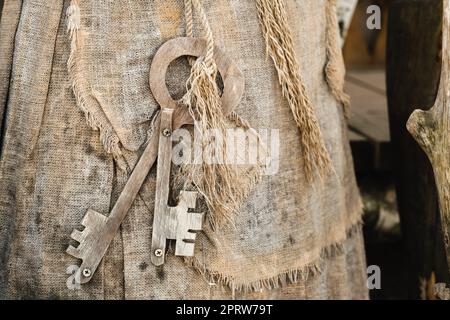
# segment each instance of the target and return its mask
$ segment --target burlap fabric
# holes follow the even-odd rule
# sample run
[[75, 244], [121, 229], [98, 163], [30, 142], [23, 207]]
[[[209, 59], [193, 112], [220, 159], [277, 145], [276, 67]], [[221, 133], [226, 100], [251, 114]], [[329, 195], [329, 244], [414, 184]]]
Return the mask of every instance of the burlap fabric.
[[[71, 231], [78, 226], [88, 208], [107, 214], [128, 178], [123, 166], [133, 168], [147, 139], [154, 113], [158, 108], [148, 88], [148, 73], [151, 60], [157, 49], [168, 39], [184, 35], [183, 0], [135, 1], [80, 1], [82, 27], [84, 31], [83, 74], [95, 97], [96, 119], [118, 139], [123, 162], [117, 161], [105, 149], [104, 139], [86, 123], [86, 115], [76, 104], [67, 69], [70, 47], [65, 13], [70, 1], [6, 1], [1, 22], [0, 65], [0, 107], [5, 117], [0, 168], [0, 298], [122, 298], [173, 299], [246, 298], [367, 298], [364, 251], [360, 228], [361, 203], [355, 182], [342, 107], [333, 96], [325, 80], [324, 69], [326, 62], [326, 0], [286, 1], [297, 54], [306, 87], [314, 106], [335, 171], [322, 185], [307, 183], [303, 170], [298, 130], [277, 83], [277, 73], [267, 56], [254, 0], [207, 0], [204, 4], [217, 43], [234, 59], [246, 77], [246, 93], [236, 112], [251, 123], [253, 128], [278, 129], [281, 143], [278, 173], [265, 177], [258, 183], [237, 217], [236, 228], [229, 226], [212, 232], [208, 227], [197, 239], [195, 259], [189, 264], [170, 253], [164, 266], [156, 268], [150, 262], [151, 231], [154, 196], [155, 170], [152, 171], [92, 281], [74, 290], [68, 290], [66, 269], [78, 262], [65, 253]], [[181, 68], [175, 68], [167, 80], [174, 92], [183, 90], [185, 80], [180, 77]]]

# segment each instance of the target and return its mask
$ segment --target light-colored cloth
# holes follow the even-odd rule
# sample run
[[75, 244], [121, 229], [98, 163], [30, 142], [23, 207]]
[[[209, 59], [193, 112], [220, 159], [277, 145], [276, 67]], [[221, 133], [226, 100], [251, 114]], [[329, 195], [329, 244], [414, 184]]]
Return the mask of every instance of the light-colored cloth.
[[[91, 282], [76, 290], [69, 290], [66, 285], [68, 267], [78, 262], [64, 252], [70, 242], [69, 236], [89, 208], [107, 214], [117, 198], [128, 177], [101, 142], [98, 131], [91, 130], [84, 114], [76, 104], [67, 70], [70, 46], [65, 13], [69, 0], [6, 1], [1, 23], [0, 52], [0, 107], [5, 117], [0, 166], [0, 297], [6, 298], [127, 299], [290, 298], [367, 299], [365, 260], [360, 228], [361, 204], [355, 181], [342, 107], [334, 98], [325, 80], [326, 52], [326, 0], [286, 1], [295, 48], [307, 90], [314, 106], [335, 172], [323, 183], [311, 185], [304, 177], [298, 130], [278, 85], [276, 70], [267, 56], [254, 0], [203, 0], [217, 44], [230, 55], [242, 71], [246, 80], [245, 96], [236, 111], [256, 129], [278, 129], [281, 144], [279, 169], [276, 174], [263, 177], [237, 215], [236, 228], [228, 227], [212, 232], [207, 226], [197, 239], [194, 268], [169, 252], [165, 265], [156, 269], [150, 261], [152, 215], [154, 202], [155, 168], [148, 177], [139, 195]], [[86, 79], [98, 98], [96, 105], [98, 115], [119, 139], [124, 159], [132, 167], [137, 160], [147, 139], [151, 120], [158, 107], [149, 91], [148, 78], [149, 68], [153, 55], [166, 40], [185, 35], [182, 0], [128, 1], [110, 1], [80, 0], [84, 47], [83, 56]], [[166, 80], [174, 93], [184, 90], [184, 82], [176, 66]]]

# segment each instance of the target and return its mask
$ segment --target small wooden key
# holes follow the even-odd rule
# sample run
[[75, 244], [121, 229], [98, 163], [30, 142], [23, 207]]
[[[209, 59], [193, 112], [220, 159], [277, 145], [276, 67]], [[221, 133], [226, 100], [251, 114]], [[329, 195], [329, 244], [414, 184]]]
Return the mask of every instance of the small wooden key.
[[[154, 133], [132, 173], [116, 203], [108, 216], [89, 209], [81, 223], [85, 227], [83, 231], [74, 230], [70, 236], [79, 243], [78, 247], [68, 246], [67, 253], [82, 260], [81, 266], [75, 275], [75, 279], [82, 284], [90, 281], [132, 204], [157, 157], [160, 146], [160, 141], [168, 132], [163, 129], [175, 130], [186, 124], [193, 124], [193, 120], [186, 108], [179, 107], [178, 103], [172, 99], [165, 84], [167, 69], [170, 63], [181, 56], [191, 56], [198, 57], [204, 54], [206, 47], [206, 41], [198, 38], [175, 38], [165, 43], [158, 51], [153, 60], [150, 72], [150, 87], [154, 97], [161, 107], [161, 111], [156, 115]], [[201, 215], [188, 212], [189, 208], [195, 207], [196, 192], [182, 192], [180, 196], [180, 201], [178, 207], [170, 208], [164, 203], [166, 209], [160, 211], [163, 216], [168, 215], [163, 220], [172, 224], [162, 229], [164, 238], [178, 240], [176, 246], [176, 254], [193, 255], [193, 240], [196, 234], [189, 231], [197, 231], [201, 225]], [[222, 51], [215, 47], [215, 60], [224, 83], [224, 91], [221, 99], [225, 114], [230, 113], [239, 102], [244, 90], [244, 79], [242, 73]], [[152, 252], [152, 260], [156, 265], [164, 262], [165, 244]], [[162, 204], [166, 192], [161, 186], [157, 186], [157, 196]], [[158, 165], [169, 166], [171, 159], [166, 157], [165, 161], [158, 161]], [[163, 138], [164, 149], [170, 145]], [[161, 122], [164, 117], [165, 128], [161, 127]], [[157, 249], [161, 250], [162, 255], [157, 257], [160, 253]], [[166, 153], [159, 151], [163, 154], [167, 157]], [[185, 225], [190, 228], [185, 230]], [[171, 154], [171, 142], [169, 150]], [[168, 181], [164, 188], [168, 187]], [[160, 179], [161, 183], [166, 180]]]
[[197, 192], [191, 192], [181, 191], [179, 203], [176, 207], [168, 207], [169, 195], [170, 173], [172, 154], [172, 142], [171, 138], [172, 126], [172, 117], [174, 109], [163, 108], [161, 112], [161, 129], [159, 145], [155, 201], [152, 238], [152, 251], [151, 260], [153, 264], [160, 265], [164, 263], [164, 257], [166, 249], [166, 240], [176, 240], [175, 255], [180, 256], [192, 256], [194, 253], [194, 243], [196, 236], [196, 232], [200, 231], [202, 227], [203, 214], [188, 212], [188, 209], [195, 209], [197, 196]]
[[[168, 207], [172, 143], [169, 136], [172, 131], [172, 122], [175, 129], [182, 125], [178, 120], [191, 124], [193, 120], [185, 107], [181, 106], [171, 98], [165, 83], [166, 75], [169, 64], [181, 56], [198, 56], [205, 51], [204, 40], [188, 38], [183, 38], [169, 41], [161, 47], [154, 58], [150, 73], [150, 87], [155, 98], [162, 108], [161, 117], [161, 124], [156, 186], [155, 205], [152, 237], [151, 258], [152, 263], [157, 266], [162, 265], [164, 261], [167, 240], [176, 240], [175, 247], [175, 256], [192, 256], [194, 252], [194, 243], [196, 236], [196, 232], [200, 231], [202, 226], [203, 214], [188, 212], [188, 209], [194, 209], [197, 197], [197, 192], [191, 192], [181, 191], [179, 204], [175, 207]], [[228, 114], [237, 104], [241, 98], [244, 86], [242, 74], [217, 48], [215, 59], [224, 81], [224, 93], [222, 97], [222, 104], [224, 108], [224, 113]], [[172, 120], [172, 116], [178, 112], [178, 116]]]

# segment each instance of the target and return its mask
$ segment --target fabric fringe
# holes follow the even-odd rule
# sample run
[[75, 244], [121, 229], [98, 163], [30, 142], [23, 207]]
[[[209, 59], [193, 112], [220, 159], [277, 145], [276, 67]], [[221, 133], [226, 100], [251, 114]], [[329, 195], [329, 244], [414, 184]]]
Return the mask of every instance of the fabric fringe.
[[[81, 15], [78, 0], [72, 0], [66, 12], [67, 18], [67, 30], [70, 36], [71, 42], [70, 55], [67, 63], [69, 78], [72, 84], [72, 88], [76, 99], [76, 103], [85, 115], [87, 123], [91, 128], [100, 132], [100, 140], [106, 151], [112, 154], [116, 160], [121, 159], [122, 153], [120, 146], [120, 142], [118, 137], [111, 125], [105, 121], [101, 121], [94, 114], [94, 104], [100, 104], [99, 97], [90, 88], [88, 81], [84, 78], [83, 65], [82, 59], [79, 54], [83, 41], [81, 33]], [[119, 161], [121, 164], [123, 161]]]
[[324, 142], [319, 124], [314, 111], [314, 108], [307, 94], [303, 79], [300, 74], [300, 67], [296, 57], [291, 33], [287, 19], [287, 14], [283, 0], [256, 0], [257, 9], [259, 18], [266, 44], [266, 49], [267, 53], [272, 59], [278, 74], [278, 80], [282, 90], [282, 94], [287, 100], [299, 130], [306, 177], [311, 182], [318, 172], [319, 178], [323, 178], [329, 173], [332, 166], [330, 158]]
[[325, 68], [326, 81], [334, 97], [343, 107], [345, 116], [349, 117], [350, 98], [344, 91], [345, 71], [345, 67], [342, 54], [342, 51], [339, 44], [339, 39], [337, 15], [336, 10], [336, 0], [328, 0], [326, 6], [326, 49], [328, 62]]
[[358, 221], [346, 232], [346, 238], [340, 242], [334, 243], [322, 249], [319, 259], [309, 264], [296, 268], [285, 270], [274, 276], [269, 278], [264, 278], [254, 282], [246, 283], [236, 283], [234, 279], [228, 275], [213, 271], [207, 270], [206, 266], [199, 261], [196, 257], [185, 257], [184, 260], [187, 265], [195, 270], [215, 284], [223, 285], [233, 291], [245, 293], [256, 292], [263, 290], [271, 290], [283, 287], [290, 284], [294, 284], [301, 280], [306, 281], [310, 277], [314, 277], [322, 273], [324, 261], [334, 258], [345, 253], [344, 241], [353, 237], [358, 233], [362, 233], [362, 222]]
[[311, 276], [314, 276], [321, 273], [320, 263], [316, 263], [305, 266], [301, 268], [293, 269], [285, 271], [273, 277], [259, 280], [258, 281], [245, 284], [236, 284], [232, 278], [226, 275], [215, 272], [205, 271], [204, 267], [197, 259], [187, 258], [185, 260], [187, 264], [202, 275], [207, 277], [211, 283], [222, 285], [227, 287], [234, 292], [244, 293], [257, 292], [263, 290], [271, 290], [286, 286], [286, 285], [296, 283], [300, 280], [307, 279]]

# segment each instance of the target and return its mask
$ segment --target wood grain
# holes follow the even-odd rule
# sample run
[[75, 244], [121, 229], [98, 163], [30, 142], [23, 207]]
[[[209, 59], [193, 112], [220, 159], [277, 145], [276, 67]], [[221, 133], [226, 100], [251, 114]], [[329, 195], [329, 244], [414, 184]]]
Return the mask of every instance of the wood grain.
[[391, 6], [388, 26], [386, 74], [389, 120], [391, 136], [393, 171], [396, 187], [398, 208], [401, 220], [402, 242], [405, 265], [403, 269], [406, 285], [407, 298], [416, 299], [421, 298], [420, 279], [429, 279], [434, 272], [438, 281], [450, 281], [440, 219], [437, 191], [432, 166], [427, 156], [407, 130], [406, 124], [413, 111], [419, 106], [424, 109], [430, 109], [436, 100], [441, 72], [442, 12], [442, 0], [403, 0], [394, 2]]
[[417, 110], [412, 114], [406, 127], [428, 156], [432, 164], [438, 190], [439, 204], [445, 244], [447, 256], [447, 260], [450, 266], [450, 247], [449, 243], [450, 231], [450, 71], [449, 67], [450, 59], [450, 54], [448, 42], [450, 39], [450, 0], [444, 0], [444, 4], [442, 50], [442, 67], [439, 88], [435, 104], [429, 111]]
[[[72, 246], [68, 246], [67, 253], [79, 259], [82, 259], [82, 263], [75, 276], [78, 282], [82, 284], [87, 282], [91, 279], [119, 228], [139, 191], [148, 173], [156, 160], [159, 135], [153, 134], [144, 152], [134, 169], [129, 179], [108, 217], [100, 213], [90, 210], [86, 214], [81, 223], [85, 227], [82, 231], [74, 230], [71, 235], [72, 239], [80, 243], [77, 248]], [[156, 121], [154, 131], [159, 132], [159, 121]], [[88, 272], [89, 276], [83, 275], [83, 271]], [[161, 117], [158, 113], [157, 117]]]
[[171, 136], [164, 133], [172, 132], [172, 117], [175, 109], [163, 108], [161, 118], [161, 128], [159, 136], [159, 144], [156, 187], [155, 202], [152, 236], [151, 260], [154, 265], [158, 266], [163, 264], [166, 250], [166, 240], [176, 240], [176, 249], [175, 254], [182, 256], [192, 256], [194, 253], [194, 243], [196, 236], [195, 231], [200, 231], [202, 226], [203, 214], [188, 212], [188, 209], [195, 209], [197, 196], [197, 192], [185, 192], [181, 193], [179, 202], [176, 207], [169, 207], [170, 172], [172, 155], [172, 143]]
[[[173, 127], [177, 128], [185, 124], [193, 124], [193, 120], [185, 108], [177, 108], [179, 102], [174, 100], [171, 96], [166, 85], [166, 76], [167, 70], [171, 62], [182, 56], [189, 56], [198, 57], [204, 54], [206, 46], [206, 40], [198, 38], [180, 37], [169, 40], [163, 44], [154, 57], [150, 72], [149, 82], [152, 93], [159, 105], [165, 108], [170, 108], [175, 110]], [[245, 84], [242, 73], [233, 62], [220, 48], [216, 46], [214, 57], [216, 63], [224, 84], [224, 91], [221, 100], [224, 114], [227, 115], [237, 106], [244, 92]]]

